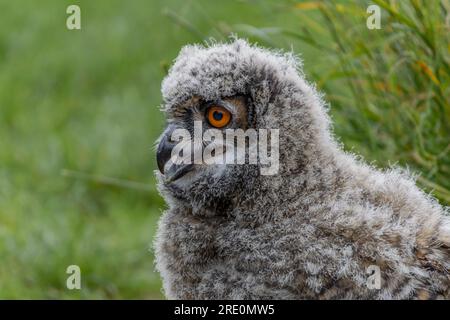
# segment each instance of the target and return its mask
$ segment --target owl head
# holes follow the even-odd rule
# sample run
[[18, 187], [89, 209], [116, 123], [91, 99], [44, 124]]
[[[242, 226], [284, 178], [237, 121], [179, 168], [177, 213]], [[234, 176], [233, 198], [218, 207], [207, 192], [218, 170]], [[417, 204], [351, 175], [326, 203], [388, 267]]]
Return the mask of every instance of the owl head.
[[[332, 144], [328, 128], [329, 123], [326, 109], [315, 89], [304, 80], [299, 59], [295, 55], [261, 48], [241, 39], [234, 39], [230, 42], [207, 45], [190, 45], [183, 48], [162, 83], [163, 108], [167, 121], [166, 128], [158, 140], [157, 155], [159, 187], [162, 193], [169, 198], [185, 201], [194, 207], [226, 206], [232, 199], [252, 188], [265, 186], [281, 177], [285, 177], [299, 171], [320, 155], [320, 149], [327, 144]], [[223, 163], [206, 163], [202, 151], [218, 141], [226, 147], [208, 154], [227, 160]], [[230, 132], [247, 134], [244, 149], [238, 147], [236, 141], [225, 139]], [[245, 159], [244, 163], [229, 161], [230, 157], [236, 160], [239, 150]], [[250, 141], [248, 132], [257, 133], [257, 139]], [[260, 143], [265, 139], [268, 150], [262, 150]], [[210, 138], [195, 141], [200, 134]], [[256, 152], [256, 163], [248, 160]], [[175, 161], [181, 157], [192, 161]], [[276, 164], [275, 171], [267, 169]], [[268, 158], [273, 163], [261, 161]], [[221, 133], [224, 141], [217, 138]], [[211, 139], [211, 132], [216, 136]], [[192, 140], [186, 141], [188, 135]], [[191, 147], [184, 148], [189, 143]]]

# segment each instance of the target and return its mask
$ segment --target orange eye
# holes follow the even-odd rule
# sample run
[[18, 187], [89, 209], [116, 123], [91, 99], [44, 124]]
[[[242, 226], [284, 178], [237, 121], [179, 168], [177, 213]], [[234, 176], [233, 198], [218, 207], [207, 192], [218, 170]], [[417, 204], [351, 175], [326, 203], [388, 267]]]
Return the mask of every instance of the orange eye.
[[225, 126], [230, 122], [231, 118], [231, 114], [226, 108], [219, 106], [212, 106], [207, 109], [206, 115], [207, 119], [211, 126], [218, 128], [221, 128]]

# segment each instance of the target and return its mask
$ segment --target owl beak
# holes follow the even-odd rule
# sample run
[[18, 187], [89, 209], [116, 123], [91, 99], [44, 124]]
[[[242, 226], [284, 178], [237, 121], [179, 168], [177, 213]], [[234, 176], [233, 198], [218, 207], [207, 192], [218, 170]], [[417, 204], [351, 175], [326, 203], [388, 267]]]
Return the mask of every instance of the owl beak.
[[165, 166], [166, 164], [169, 160], [171, 156], [172, 148], [173, 150], [174, 145], [169, 142], [167, 134], [165, 134], [162, 138], [158, 146], [156, 155], [157, 157], [157, 163], [159, 171], [163, 174], [165, 173]]
[[159, 171], [163, 174], [167, 183], [172, 182], [180, 178], [193, 169], [193, 164], [176, 164], [171, 162], [172, 150], [176, 144], [170, 141], [170, 137], [174, 129], [174, 128], [169, 127], [165, 132], [158, 146], [157, 151], [157, 163]]
[[169, 169], [168, 169], [164, 175], [166, 179], [165, 178], [166, 183], [170, 183], [180, 178], [189, 172], [193, 169], [193, 165], [192, 164], [178, 165], [172, 164]]

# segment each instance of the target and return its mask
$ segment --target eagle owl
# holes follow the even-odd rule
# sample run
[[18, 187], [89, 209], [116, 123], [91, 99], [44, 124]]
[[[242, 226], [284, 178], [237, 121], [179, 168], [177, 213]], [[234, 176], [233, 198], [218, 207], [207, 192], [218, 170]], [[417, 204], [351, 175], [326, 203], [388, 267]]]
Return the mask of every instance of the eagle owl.
[[[156, 173], [160, 192], [168, 205], [160, 220], [155, 241], [156, 267], [162, 276], [165, 295], [172, 299], [429, 299], [449, 297], [450, 237], [450, 221], [447, 210], [433, 198], [419, 189], [408, 173], [399, 169], [378, 170], [343, 150], [332, 135], [326, 105], [313, 86], [304, 79], [299, 60], [293, 54], [267, 50], [250, 44], [244, 40], [235, 39], [227, 43], [187, 46], [182, 49], [162, 84], [163, 108], [167, 118], [167, 127], [158, 142], [157, 159], [159, 169]], [[261, 164], [179, 164], [169, 163], [175, 143], [171, 135], [177, 127], [192, 133], [195, 121], [201, 122], [203, 130], [211, 128], [222, 131], [229, 129], [278, 129], [279, 167], [276, 174], [261, 175]]]

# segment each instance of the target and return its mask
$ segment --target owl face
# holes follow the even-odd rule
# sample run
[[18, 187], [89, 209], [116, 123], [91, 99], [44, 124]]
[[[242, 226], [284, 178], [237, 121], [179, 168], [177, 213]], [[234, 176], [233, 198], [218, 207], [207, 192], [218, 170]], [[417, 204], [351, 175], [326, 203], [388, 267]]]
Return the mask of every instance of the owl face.
[[[245, 41], [238, 39], [230, 43], [207, 46], [187, 46], [182, 49], [162, 84], [163, 107], [167, 120], [167, 125], [158, 142], [157, 155], [159, 188], [166, 198], [173, 197], [188, 200], [191, 206], [203, 207], [209, 204], [222, 203], [244, 194], [243, 190], [250, 189], [259, 184], [273, 181], [273, 176], [267, 177], [260, 171], [265, 164], [261, 162], [240, 164], [227, 161], [223, 163], [213, 163], [205, 161], [205, 152], [211, 146], [218, 143], [215, 138], [221, 135], [226, 135], [231, 130], [248, 132], [252, 130], [258, 130], [258, 159], [261, 159], [260, 130], [279, 130], [279, 139], [275, 145], [270, 141], [270, 155], [279, 150], [279, 171], [274, 171], [278, 176], [300, 171], [310, 155], [316, 152], [316, 147], [329, 139], [327, 114], [322, 110], [320, 98], [312, 87], [301, 76], [299, 60], [291, 54], [283, 54], [266, 50], [249, 44]], [[233, 153], [227, 148], [232, 147], [226, 140], [224, 149], [218, 153], [216, 149], [209, 155], [222, 156], [227, 160]], [[214, 138], [195, 140], [199, 136], [214, 135]], [[245, 156], [252, 155], [249, 149], [245, 149]], [[178, 161], [188, 159], [192, 162]], [[186, 146], [192, 144], [191, 148]]]
[[[241, 95], [237, 95], [209, 101], [197, 96], [191, 98], [171, 110], [167, 115], [167, 126], [159, 140], [157, 151], [157, 160], [158, 168], [163, 177], [164, 184], [173, 185], [179, 188], [188, 187], [195, 181], [201, 179], [205, 180], [218, 179], [227, 172], [227, 161], [215, 161], [219, 163], [208, 162], [205, 155], [205, 147], [213, 143], [218, 144], [218, 140], [222, 141], [223, 148], [213, 148], [213, 156], [218, 157], [217, 150], [222, 149], [220, 156], [225, 159], [227, 150], [223, 141], [226, 133], [237, 129], [246, 130], [248, 126], [248, 106], [250, 102], [248, 97]], [[204, 142], [204, 137], [212, 132], [215, 138]]]

